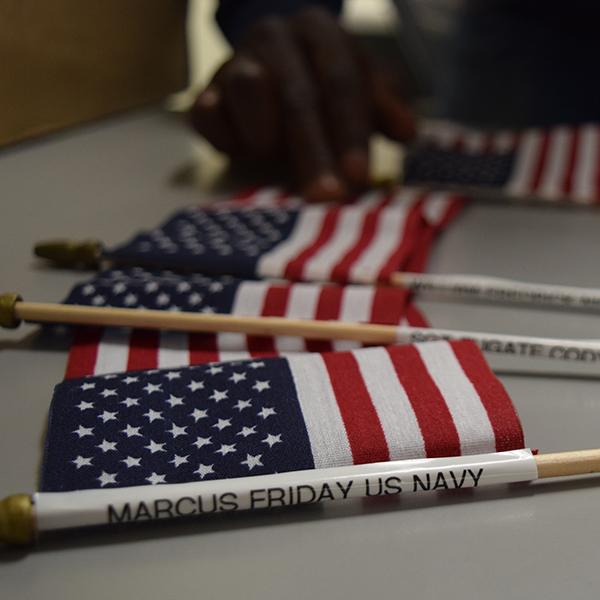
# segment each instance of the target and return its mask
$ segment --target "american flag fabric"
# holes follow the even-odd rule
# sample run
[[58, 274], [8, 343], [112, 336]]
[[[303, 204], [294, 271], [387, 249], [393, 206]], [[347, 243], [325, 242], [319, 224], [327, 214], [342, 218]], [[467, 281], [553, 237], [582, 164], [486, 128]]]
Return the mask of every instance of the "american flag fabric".
[[205, 208], [195, 207], [179, 211], [158, 228], [140, 233], [121, 246], [105, 251], [105, 256], [116, 264], [192, 271], [218, 275], [227, 274], [249, 279], [262, 278], [283, 278], [292, 280], [370, 283], [387, 280], [394, 271], [421, 268], [435, 234], [456, 214], [464, 200], [452, 193], [427, 193], [414, 189], [404, 188], [390, 193], [377, 191], [371, 192], [346, 205], [310, 205], [272, 189], [257, 190], [245, 197], [240, 197]]
[[[427, 326], [426, 320], [410, 301], [405, 289], [380, 286], [324, 284], [303, 282], [273, 282], [237, 279], [229, 276], [213, 278], [198, 274], [181, 275], [174, 272], [153, 272], [136, 267], [131, 269], [103, 271], [93, 278], [74, 287], [65, 302], [70, 304], [233, 314], [243, 316], [275, 316], [304, 319], [334, 320], [399, 325]], [[77, 328], [75, 333], [67, 368], [67, 378], [129, 370], [176, 367], [220, 360], [231, 360], [304, 351], [321, 352], [359, 347], [359, 343], [348, 341], [321, 341], [282, 336], [277, 338], [252, 336], [234, 333], [202, 334], [109, 328]]]
[[574, 126], [563, 125], [545, 129], [533, 128], [520, 131], [479, 131], [453, 122], [425, 122], [420, 132], [419, 141], [405, 160], [405, 179], [408, 184], [434, 184], [438, 186], [463, 186], [495, 189], [510, 197], [528, 199], [541, 199], [549, 201], [564, 201], [587, 205], [600, 203], [600, 125], [595, 123]]
[[186, 482], [403, 459], [485, 453], [524, 448], [521, 424], [506, 391], [490, 370], [477, 347], [470, 341], [440, 342], [319, 354], [302, 354], [286, 358], [256, 359], [175, 369], [142, 371], [66, 381], [56, 386], [50, 412], [42, 476], [42, 492]]

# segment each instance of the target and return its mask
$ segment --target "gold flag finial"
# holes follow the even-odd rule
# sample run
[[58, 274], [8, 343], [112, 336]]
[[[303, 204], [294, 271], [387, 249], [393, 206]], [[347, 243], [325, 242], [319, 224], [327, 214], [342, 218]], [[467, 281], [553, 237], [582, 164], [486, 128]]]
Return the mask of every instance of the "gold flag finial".
[[35, 538], [35, 530], [31, 496], [24, 494], [16, 494], [5, 498], [0, 503], [0, 543], [19, 545], [31, 544]]
[[5, 293], [0, 295], [0, 327], [5, 328], [16, 328], [20, 325], [21, 321], [15, 314], [15, 304], [23, 299], [16, 293]]
[[73, 267], [96, 268], [100, 262], [102, 251], [102, 244], [97, 240], [91, 240], [77, 241], [61, 239], [37, 243], [34, 248], [34, 254], [39, 257], [49, 260], [60, 266], [69, 267]]

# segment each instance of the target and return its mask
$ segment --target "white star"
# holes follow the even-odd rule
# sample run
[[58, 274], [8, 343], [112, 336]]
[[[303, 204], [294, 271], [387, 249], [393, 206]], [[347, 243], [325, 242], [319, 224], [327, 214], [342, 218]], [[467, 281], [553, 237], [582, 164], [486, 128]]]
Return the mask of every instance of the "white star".
[[108, 473], [104, 471], [102, 471], [101, 475], [97, 478], [100, 483], [101, 487], [103, 487], [109, 484], [113, 484], [117, 483], [116, 478], [117, 474], [115, 473]]
[[82, 400], [76, 407], [80, 409], [82, 411], [84, 410], [93, 408], [93, 403], [85, 401]]
[[126, 428], [122, 430], [121, 429], [122, 433], [125, 433], [128, 438], [138, 436], [143, 437], [141, 433], [139, 432], [141, 428], [142, 427], [134, 427], [129, 424], [127, 424]]
[[136, 304], [138, 300], [138, 298], [135, 294], [131, 293], [128, 293], [125, 297], [123, 301], [124, 305], [127, 306], [132, 306]]
[[84, 391], [95, 388], [96, 384], [92, 382], [84, 382], [80, 387], [80, 389]]
[[158, 474], [154, 472], [148, 477], [144, 479], [150, 483], [150, 484], [155, 485], [161, 483], [165, 483], [165, 477], [167, 477], [163, 474]]
[[80, 425], [77, 430], [73, 431], [73, 433], [76, 433], [79, 437], [80, 439], [86, 436], [91, 435], [92, 435], [93, 429], [92, 427], [88, 428]]
[[253, 386], [252, 385], [252, 389], [254, 389], [259, 392], [264, 391], [262, 390], [270, 389], [270, 381], [263, 381], [257, 380]]
[[238, 400], [238, 402], [233, 406], [236, 408], [241, 412], [244, 408], [247, 408], [251, 407], [251, 400]]
[[227, 399], [228, 395], [228, 391], [226, 390], [221, 391], [215, 389], [212, 395], [208, 397], [213, 400], [217, 403], [221, 401], [222, 400]]
[[183, 405], [184, 404], [183, 399], [182, 397], [178, 397], [171, 394], [170, 394], [169, 398], [165, 401], [172, 407], [179, 405]]
[[113, 293], [118, 294], [122, 293], [127, 290], [127, 286], [122, 282], [117, 282], [112, 288]]
[[190, 294], [188, 298], [188, 304], [194, 306], [200, 303], [201, 303], [203, 298], [201, 294], [195, 292], [191, 294]]
[[128, 455], [126, 459], [123, 459], [119, 462], [124, 462], [128, 468], [136, 467], [140, 467], [141, 458], [137, 458], [129, 456]]
[[228, 379], [236, 383], [237, 383], [241, 381], [246, 380], [246, 373], [241, 373], [233, 372], [232, 376]]
[[170, 371], [165, 374], [165, 377], [170, 381], [181, 378], [181, 372], [177, 371]]
[[129, 384], [134, 383], [139, 381], [139, 378], [134, 376], [128, 376], [124, 378], [123, 381], [125, 384]]
[[157, 443], [152, 440], [150, 440], [150, 444], [144, 447], [150, 451], [153, 454], [160, 451], [165, 452], [167, 451], [163, 448], [164, 444], [165, 443]]
[[185, 292], [190, 290], [191, 289], [191, 285], [187, 282], [180, 282], [177, 286], [177, 291], [180, 292]]
[[114, 389], [105, 389], [99, 394], [105, 398], [107, 398], [111, 396], [117, 396], [117, 391]]
[[212, 282], [209, 286], [209, 291], [214, 293], [215, 292], [219, 292], [223, 290], [223, 284], [219, 282]]
[[94, 293], [95, 291], [95, 287], [89, 283], [82, 288], [82, 293], [84, 296], [88, 296]]
[[156, 392], [161, 392], [162, 390], [162, 384], [157, 384], [147, 383], [142, 389], [148, 393], [149, 394]]
[[219, 366], [211, 365], [211, 367], [206, 371], [212, 375], [215, 375], [222, 372], [223, 371], [223, 367]]
[[186, 431], [187, 427], [188, 426], [178, 426], [174, 423], [173, 422], [171, 429], [167, 431], [173, 435], [173, 438], [176, 438], [182, 435], [187, 435]]
[[249, 454], [248, 453], [246, 459], [240, 463], [246, 465], [250, 471], [257, 466], [263, 466], [263, 463], [261, 461], [262, 454], [256, 455], [254, 456]]
[[235, 444], [222, 444], [218, 450], [216, 450], [216, 452], [222, 454], [220, 455], [224, 456], [230, 453], [234, 453], [236, 451], [235, 446]]
[[271, 408], [263, 407], [257, 414], [263, 418], [264, 419], [265, 419], [269, 416], [277, 414], [276, 413], [275, 409]]
[[75, 460], [70, 461], [75, 465], [77, 469], [79, 469], [84, 466], [92, 466], [92, 457], [85, 457], [78, 455]]
[[199, 422], [197, 421], [208, 416], [208, 411], [195, 408], [193, 412], [189, 415], [194, 418], [195, 422]]
[[123, 404], [127, 407], [135, 406], [139, 406], [139, 399], [137, 398], [132, 398], [128, 397], [124, 400], [120, 402]]
[[259, 362], [255, 361], [252, 362], [247, 365], [251, 368], [255, 369], [259, 369], [258, 368], [264, 367], [264, 362], [260, 361]]
[[199, 464], [198, 470], [194, 471], [194, 474], [198, 474], [201, 479], [204, 479], [205, 476], [209, 474], [214, 474], [213, 465], [209, 465]]
[[146, 284], [144, 290], [145, 288], [145, 291], [150, 293], [158, 290], [158, 283], [154, 281], [151, 281]]
[[167, 305], [170, 301], [170, 296], [163, 292], [157, 296], [156, 300], [156, 304], [160, 306], [162, 306]]
[[103, 411], [104, 412], [97, 416], [105, 423], [112, 420], [116, 420], [117, 419], [116, 414], [117, 416], [117, 412]]
[[182, 464], [184, 464], [188, 463], [188, 459], [189, 455], [181, 456], [175, 454], [173, 460], [169, 461], [172, 465], [173, 463], [176, 468], [178, 467]]
[[217, 423], [213, 425], [213, 427], [219, 429], [219, 432], [220, 431], [227, 427], [231, 426], [231, 424], [230, 419], [218, 419]]
[[189, 385], [187, 387], [191, 390], [189, 391], [194, 392], [198, 390], [204, 389], [204, 383], [203, 381], [199, 381], [191, 380]]
[[111, 373], [110, 374], [104, 375], [103, 378], [104, 380], [108, 380], [117, 378], [117, 374]]
[[151, 424], [154, 420], [163, 419], [161, 411], [154, 411], [153, 409], [149, 409], [147, 413], [142, 414], [148, 418]]
[[253, 434], [256, 434], [256, 426], [248, 427], [244, 426], [242, 430], [237, 433], [236, 435], [241, 435], [244, 437], [246, 437]]
[[91, 301], [91, 304], [95, 306], [99, 306], [104, 304], [105, 302], [105, 297], [99, 294], [93, 297]]
[[267, 443], [269, 445], [270, 449], [274, 444], [282, 442], [281, 438], [281, 434], [274, 435], [270, 434], [268, 434], [266, 438], [262, 440], [263, 443]]
[[206, 306], [202, 308], [200, 312], [206, 314], [211, 314], [215, 313], [215, 311], [214, 307], [208, 306]]
[[192, 445], [196, 446], [197, 449], [201, 449], [203, 446], [212, 444], [211, 443], [211, 437], [206, 438], [198, 436], [196, 440]]
[[96, 446], [98, 448], [104, 452], [105, 453], [109, 451], [116, 451], [116, 442], [111, 442], [105, 439], [103, 439], [102, 443]]

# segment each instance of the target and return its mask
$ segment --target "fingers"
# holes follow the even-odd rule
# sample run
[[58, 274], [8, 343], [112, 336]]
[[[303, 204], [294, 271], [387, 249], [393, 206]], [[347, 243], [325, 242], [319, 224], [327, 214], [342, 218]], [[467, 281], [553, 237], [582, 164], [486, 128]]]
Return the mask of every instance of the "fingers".
[[293, 28], [299, 43], [306, 54], [319, 90], [324, 119], [340, 173], [350, 184], [362, 186], [368, 183], [368, 139], [370, 131], [370, 125], [367, 105], [368, 101], [359, 69], [354, 57], [347, 37], [334, 18], [325, 9], [311, 8], [300, 12], [293, 20]]
[[283, 128], [287, 153], [304, 195], [309, 201], [340, 201], [347, 195], [347, 188], [337, 173], [334, 156], [327, 139], [321, 120], [318, 94], [308, 66], [293, 36], [291, 29], [283, 19], [273, 17], [262, 21], [252, 29], [246, 43], [251, 52], [269, 68], [271, 75], [276, 83], [282, 110]]
[[385, 135], [397, 141], [404, 142], [412, 141], [416, 135], [416, 124], [414, 115], [408, 105], [402, 98], [402, 94], [393, 78], [380, 70], [375, 69], [370, 71], [369, 79], [374, 122], [375, 127]]

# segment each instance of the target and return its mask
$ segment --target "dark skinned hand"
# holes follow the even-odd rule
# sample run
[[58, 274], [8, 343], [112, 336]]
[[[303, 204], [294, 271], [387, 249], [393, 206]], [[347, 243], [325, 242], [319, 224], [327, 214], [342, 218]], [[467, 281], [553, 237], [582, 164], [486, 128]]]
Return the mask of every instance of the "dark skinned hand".
[[229, 155], [232, 160], [253, 164], [268, 164], [284, 160], [289, 166], [304, 197], [310, 201], [343, 201], [354, 191], [368, 185], [369, 173], [368, 141], [371, 134], [378, 131], [397, 141], [406, 141], [414, 137], [414, 120], [400, 93], [398, 84], [385, 72], [373, 64], [331, 14], [320, 8], [309, 8], [290, 18], [268, 17], [254, 24], [230, 60], [223, 64], [205, 90], [201, 92], [191, 110], [193, 127], [219, 150]]

